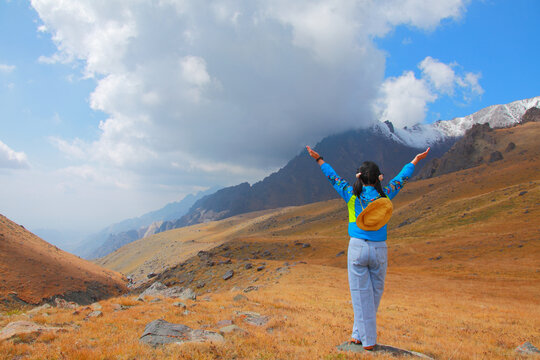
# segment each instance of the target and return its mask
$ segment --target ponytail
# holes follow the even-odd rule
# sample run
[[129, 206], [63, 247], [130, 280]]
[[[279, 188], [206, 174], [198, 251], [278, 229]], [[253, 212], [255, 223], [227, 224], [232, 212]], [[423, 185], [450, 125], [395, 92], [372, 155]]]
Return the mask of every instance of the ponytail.
[[353, 194], [359, 197], [362, 192], [364, 184], [369, 185], [373, 185], [381, 197], [387, 197], [383, 190], [380, 182], [379, 177], [381, 173], [378, 166], [373, 162], [369, 161], [365, 161], [360, 168], [357, 169], [357, 178], [353, 186]]

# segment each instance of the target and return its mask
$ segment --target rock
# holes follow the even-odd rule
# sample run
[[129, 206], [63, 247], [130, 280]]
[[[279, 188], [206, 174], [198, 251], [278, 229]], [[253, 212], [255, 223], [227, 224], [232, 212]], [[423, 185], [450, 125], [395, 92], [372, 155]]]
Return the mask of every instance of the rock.
[[51, 305], [46, 303], [31, 310], [27, 312], [28, 315], [32, 315], [37, 313], [43, 310], [51, 308]]
[[246, 293], [247, 293], [251, 291], [255, 291], [258, 290], [258, 286], [249, 286], [242, 291]]
[[130, 308], [130, 306], [127, 306], [119, 304], [112, 304], [112, 307], [114, 311], [120, 311], [125, 310]]
[[236, 295], [233, 299], [235, 301], [240, 301], [247, 300], [249, 299], [245, 296], [241, 294]]
[[308, 243], [304, 243], [303, 245], [302, 243], [302, 248], [309, 248], [311, 245]]
[[515, 351], [521, 354], [530, 355], [540, 355], [540, 350], [530, 343], [530, 342], [527, 341], [525, 342], [515, 349]]
[[151, 274], [147, 274], [147, 278], [150, 279], [157, 276], [157, 274], [155, 273], [149, 273]]
[[100, 311], [94, 311], [90, 313], [86, 316], [86, 319], [92, 318], [103, 317], [103, 313]]
[[226, 326], [231, 325], [233, 324], [232, 320], [228, 319], [224, 320], [222, 320], [217, 323], [216, 324], [217, 327], [222, 327]]
[[234, 273], [233, 269], [228, 271], [221, 277], [225, 280], [227, 280], [233, 277]]
[[0, 331], [0, 341], [9, 339], [15, 336], [26, 334], [30, 334], [34, 333], [38, 334], [44, 332], [50, 332], [48, 331], [56, 332], [65, 331], [67, 330], [62, 328], [56, 327], [50, 327], [38, 324], [33, 322], [27, 321], [18, 321], [10, 323], [1, 330]]
[[344, 255], [345, 253], [345, 251], [340, 251], [337, 255], [336, 253], [336, 257], [339, 257]]
[[361, 353], [376, 353], [374, 352], [383, 353], [388, 353], [394, 356], [413, 356], [418, 358], [427, 359], [434, 359], [426, 355], [412, 351], [402, 349], [386, 345], [379, 344], [375, 345], [374, 351], [365, 351], [362, 345], [353, 344], [348, 342], [346, 342], [336, 347], [338, 350], [343, 351]]
[[155, 282], [155, 283], [139, 295], [139, 299], [144, 299], [145, 296], [161, 296], [169, 298], [179, 298], [184, 300], [189, 299], [196, 300], [196, 294], [190, 288], [186, 288], [178, 286], [168, 287], [159, 282]]
[[74, 302], [69, 302], [61, 298], [55, 298], [54, 302], [56, 307], [58, 308], [69, 309], [75, 309], [80, 306], [80, 305]]
[[526, 191], [522, 191], [517, 195], [522, 196], [524, 195], [528, 192]]
[[265, 267], [266, 266], [262, 265], [258, 267], [257, 266], [257, 271], [261, 271], [265, 269]]
[[200, 289], [201, 288], [202, 288], [207, 284], [204, 282], [200, 282], [196, 287]]
[[236, 314], [241, 317], [242, 317], [244, 322], [252, 325], [261, 326], [265, 325], [268, 321], [270, 319], [266, 316], [263, 316], [255, 312], [238, 312], [237, 310]]
[[501, 152], [497, 151], [495, 151], [490, 154], [489, 163], [491, 163], [497, 161], [503, 160], [503, 156]]
[[221, 342], [224, 340], [223, 336], [215, 332], [204, 330], [195, 330], [185, 325], [179, 324], [173, 324], [161, 319], [159, 319], [151, 322], [146, 326], [143, 334], [140, 339], [140, 342], [155, 346], [157, 345], [173, 343], [200, 342]]
[[268, 257], [272, 255], [272, 254], [269, 250], [265, 250], [262, 255], [262, 257]]
[[102, 305], [100, 305], [100, 304], [96, 302], [96, 303], [91, 304], [90, 307], [94, 310], [100, 310], [102, 309]]
[[233, 333], [242, 334], [247, 334], [247, 331], [233, 324], [233, 325], [226, 326], [219, 329], [220, 334], [224, 335], [227, 334]]
[[516, 147], [515, 143], [511, 142], [507, 144], [507, 146], [505, 150], [504, 149], [505, 153], [507, 153], [515, 149]]
[[187, 308], [186, 304], [185, 304], [181, 302], [176, 302], [172, 304], [174, 305], [172, 306], [179, 307], [185, 309]]
[[247, 270], [252, 268], [252, 264], [250, 263], [246, 263], [244, 266], [245, 269]]
[[155, 303], [163, 301], [159, 298], [155, 298], [151, 300], [150, 303]]

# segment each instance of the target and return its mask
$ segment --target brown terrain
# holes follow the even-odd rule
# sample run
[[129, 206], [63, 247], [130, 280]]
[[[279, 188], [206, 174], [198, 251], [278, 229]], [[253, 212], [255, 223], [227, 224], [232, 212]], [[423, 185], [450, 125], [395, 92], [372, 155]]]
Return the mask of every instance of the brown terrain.
[[120, 294], [126, 291], [125, 281], [119, 273], [103, 268], [57, 248], [31, 233], [21, 226], [0, 215], [0, 307], [8, 307], [17, 304], [39, 304], [57, 297], [80, 303], [90, 303], [96, 300], [111, 296]]
[[[335, 346], [349, 339], [353, 316], [348, 287], [346, 265], [347, 237], [347, 212], [342, 199], [242, 215], [219, 221], [169, 231], [136, 241], [99, 260], [100, 264], [133, 277], [137, 287], [131, 295], [99, 301], [103, 314], [98, 318], [87, 318], [93, 309], [81, 307], [75, 311], [53, 308], [29, 315], [23, 311], [11, 311], [0, 315], [0, 328], [13, 321], [31, 318], [40, 325], [65, 327], [64, 333], [45, 332], [32, 337], [19, 336], [0, 343], [0, 358], [121, 359], [326, 359], [393, 358], [387, 353], [369, 355], [339, 352]], [[389, 224], [389, 267], [385, 289], [378, 315], [378, 342], [423, 353], [437, 359], [535, 359], [539, 357], [516, 352], [516, 348], [526, 341], [540, 347], [540, 206], [540, 122], [530, 122], [516, 127], [489, 131], [489, 142], [482, 136], [482, 146], [472, 146], [476, 166], [407, 184], [394, 201], [394, 214]], [[217, 343], [192, 343], [151, 347], [139, 341], [147, 324], [158, 319], [199, 329], [219, 331], [225, 322], [234, 324], [244, 330], [225, 335], [225, 341]], [[136, 295], [157, 280], [168, 286], [190, 287], [198, 296], [196, 300], [181, 300], [188, 308], [179, 307], [175, 299], [151, 297], [139, 302]], [[266, 323], [255, 325], [246, 321], [245, 311], [257, 312], [267, 319]], [[497, 151], [503, 156], [491, 160], [491, 154]]]

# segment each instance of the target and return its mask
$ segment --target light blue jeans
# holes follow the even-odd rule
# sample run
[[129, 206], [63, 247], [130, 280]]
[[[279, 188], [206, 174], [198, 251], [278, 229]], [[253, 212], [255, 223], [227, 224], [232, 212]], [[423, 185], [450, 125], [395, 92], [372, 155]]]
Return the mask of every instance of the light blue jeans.
[[368, 346], [375, 345], [377, 340], [376, 321], [376, 315], [384, 288], [384, 284], [387, 267], [387, 246], [385, 241], [376, 242], [355, 238], [351, 238], [349, 243], [348, 252], [348, 276], [354, 314], [354, 323], [353, 327], [352, 338], [360, 340], [364, 346]]

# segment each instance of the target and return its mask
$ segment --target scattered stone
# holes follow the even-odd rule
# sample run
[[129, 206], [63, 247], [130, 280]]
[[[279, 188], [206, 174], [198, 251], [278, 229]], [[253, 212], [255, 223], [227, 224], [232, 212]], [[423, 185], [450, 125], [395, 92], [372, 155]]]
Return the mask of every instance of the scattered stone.
[[248, 333], [247, 332], [247, 331], [233, 324], [233, 325], [226, 326], [219, 329], [220, 334], [224, 335], [227, 334], [235, 333], [243, 335]]
[[125, 310], [130, 308], [130, 306], [127, 306], [119, 304], [112, 304], [112, 307], [114, 311], [120, 311]]
[[242, 289], [237, 286], [235, 286], [229, 291], [232, 292], [237, 292], [241, 290]]
[[161, 319], [159, 319], [151, 322], [146, 326], [143, 334], [140, 339], [141, 342], [154, 346], [164, 344], [175, 343], [198, 342], [221, 342], [224, 340], [223, 336], [215, 332], [199, 329], [195, 330], [185, 325], [179, 324], [173, 324]]
[[270, 251], [269, 250], [265, 250], [262, 255], [264, 257], [268, 257], [272, 255]]
[[161, 296], [169, 298], [179, 298], [184, 300], [189, 299], [196, 300], [196, 294], [190, 288], [186, 288], [178, 286], [168, 287], [159, 282], [155, 282], [155, 283], [139, 295], [138, 299], [144, 299], [145, 296]]
[[245, 296], [241, 294], [236, 295], [233, 299], [235, 301], [240, 301], [247, 300], [249, 299]]
[[339, 257], [344, 255], [345, 253], [345, 251], [340, 251], [337, 255], [336, 253], [336, 257]]
[[302, 246], [304, 244], [300, 242], [295, 242], [294, 245], [298, 246]]
[[232, 262], [232, 260], [231, 259], [227, 259], [227, 260], [220, 261], [219, 264], [220, 265], [227, 264], [231, 264]]
[[56, 307], [58, 308], [69, 309], [75, 309], [80, 306], [80, 305], [74, 302], [69, 302], [61, 298], [55, 298], [54, 302]]
[[28, 315], [32, 315], [37, 313], [43, 310], [51, 308], [51, 305], [46, 303], [31, 310], [27, 312]]
[[150, 303], [155, 303], [163, 301], [159, 298], [152, 298], [154, 299], [150, 300]]
[[511, 142], [507, 145], [507, 146], [505, 150], [506, 153], [511, 151], [515, 149], [516, 147], [515, 143]]
[[530, 343], [531, 342], [526, 341], [515, 349], [515, 351], [521, 354], [530, 355], [540, 355], [540, 350]]
[[246, 293], [247, 293], [251, 291], [256, 291], [258, 290], [258, 286], [249, 286], [242, 291]]
[[367, 352], [369, 351], [364, 350], [363, 345], [346, 342], [336, 347], [338, 350], [342, 351], [360, 353], [373, 353], [377, 352], [382, 353], [388, 353], [394, 356], [413, 356], [418, 358], [427, 359], [434, 359], [426, 355], [413, 351], [406, 350], [398, 348], [391, 346], [379, 344], [375, 345], [374, 350]]
[[90, 307], [94, 310], [102, 310], [102, 305], [100, 305], [100, 304], [96, 302], [96, 303], [91, 304]]
[[501, 152], [497, 151], [495, 151], [490, 154], [489, 163], [491, 163], [497, 161], [503, 160], [503, 156]]
[[528, 192], [526, 191], [521, 191], [519, 194], [519, 196], [522, 196], [526, 194]]
[[27, 321], [18, 321], [14, 322], [11, 322], [0, 331], [0, 341], [9, 339], [15, 336], [26, 334], [38, 334], [49, 331], [56, 332], [65, 331], [67, 330], [62, 328], [56, 327], [50, 327], [38, 324], [33, 322]]
[[302, 248], [309, 248], [311, 245], [308, 243], [304, 243], [303, 245], [302, 243]]
[[200, 289], [201, 288], [202, 288], [206, 285], [205, 282], [200, 282], [196, 287]]
[[157, 276], [157, 274], [155, 273], [149, 273], [148, 275], [147, 273], [147, 278], [150, 279]]
[[217, 323], [216, 324], [217, 327], [221, 327], [228, 326], [233, 324], [233, 321], [229, 319], [225, 319], [227, 320], [222, 320]]
[[262, 265], [258, 267], [257, 266], [257, 271], [261, 271], [265, 269], [265, 267], [266, 266]]
[[179, 307], [185, 309], [187, 308], [186, 304], [185, 304], [181, 302], [176, 302], [172, 304], [174, 305], [172, 306]]
[[245, 269], [247, 270], [252, 268], [252, 264], [250, 263], [246, 263], [244, 266]]
[[270, 319], [266, 316], [262, 316], [259, 314], [255, 312], [241, 312], [237, 311], [236, 314], [241, 317], [242, 317], [244, 322], [252, 325], [261, 326], [265, 325], [268, 321]]
[[228, 271], [221, 277], [225, 280], [227, 280], [233, 277], [234, 273], [233, 269]]
[[86, 316], [86, 319], [92, 318], [103, 317], [103, 313], [100, 311], [94, 311], [90, 313]]

